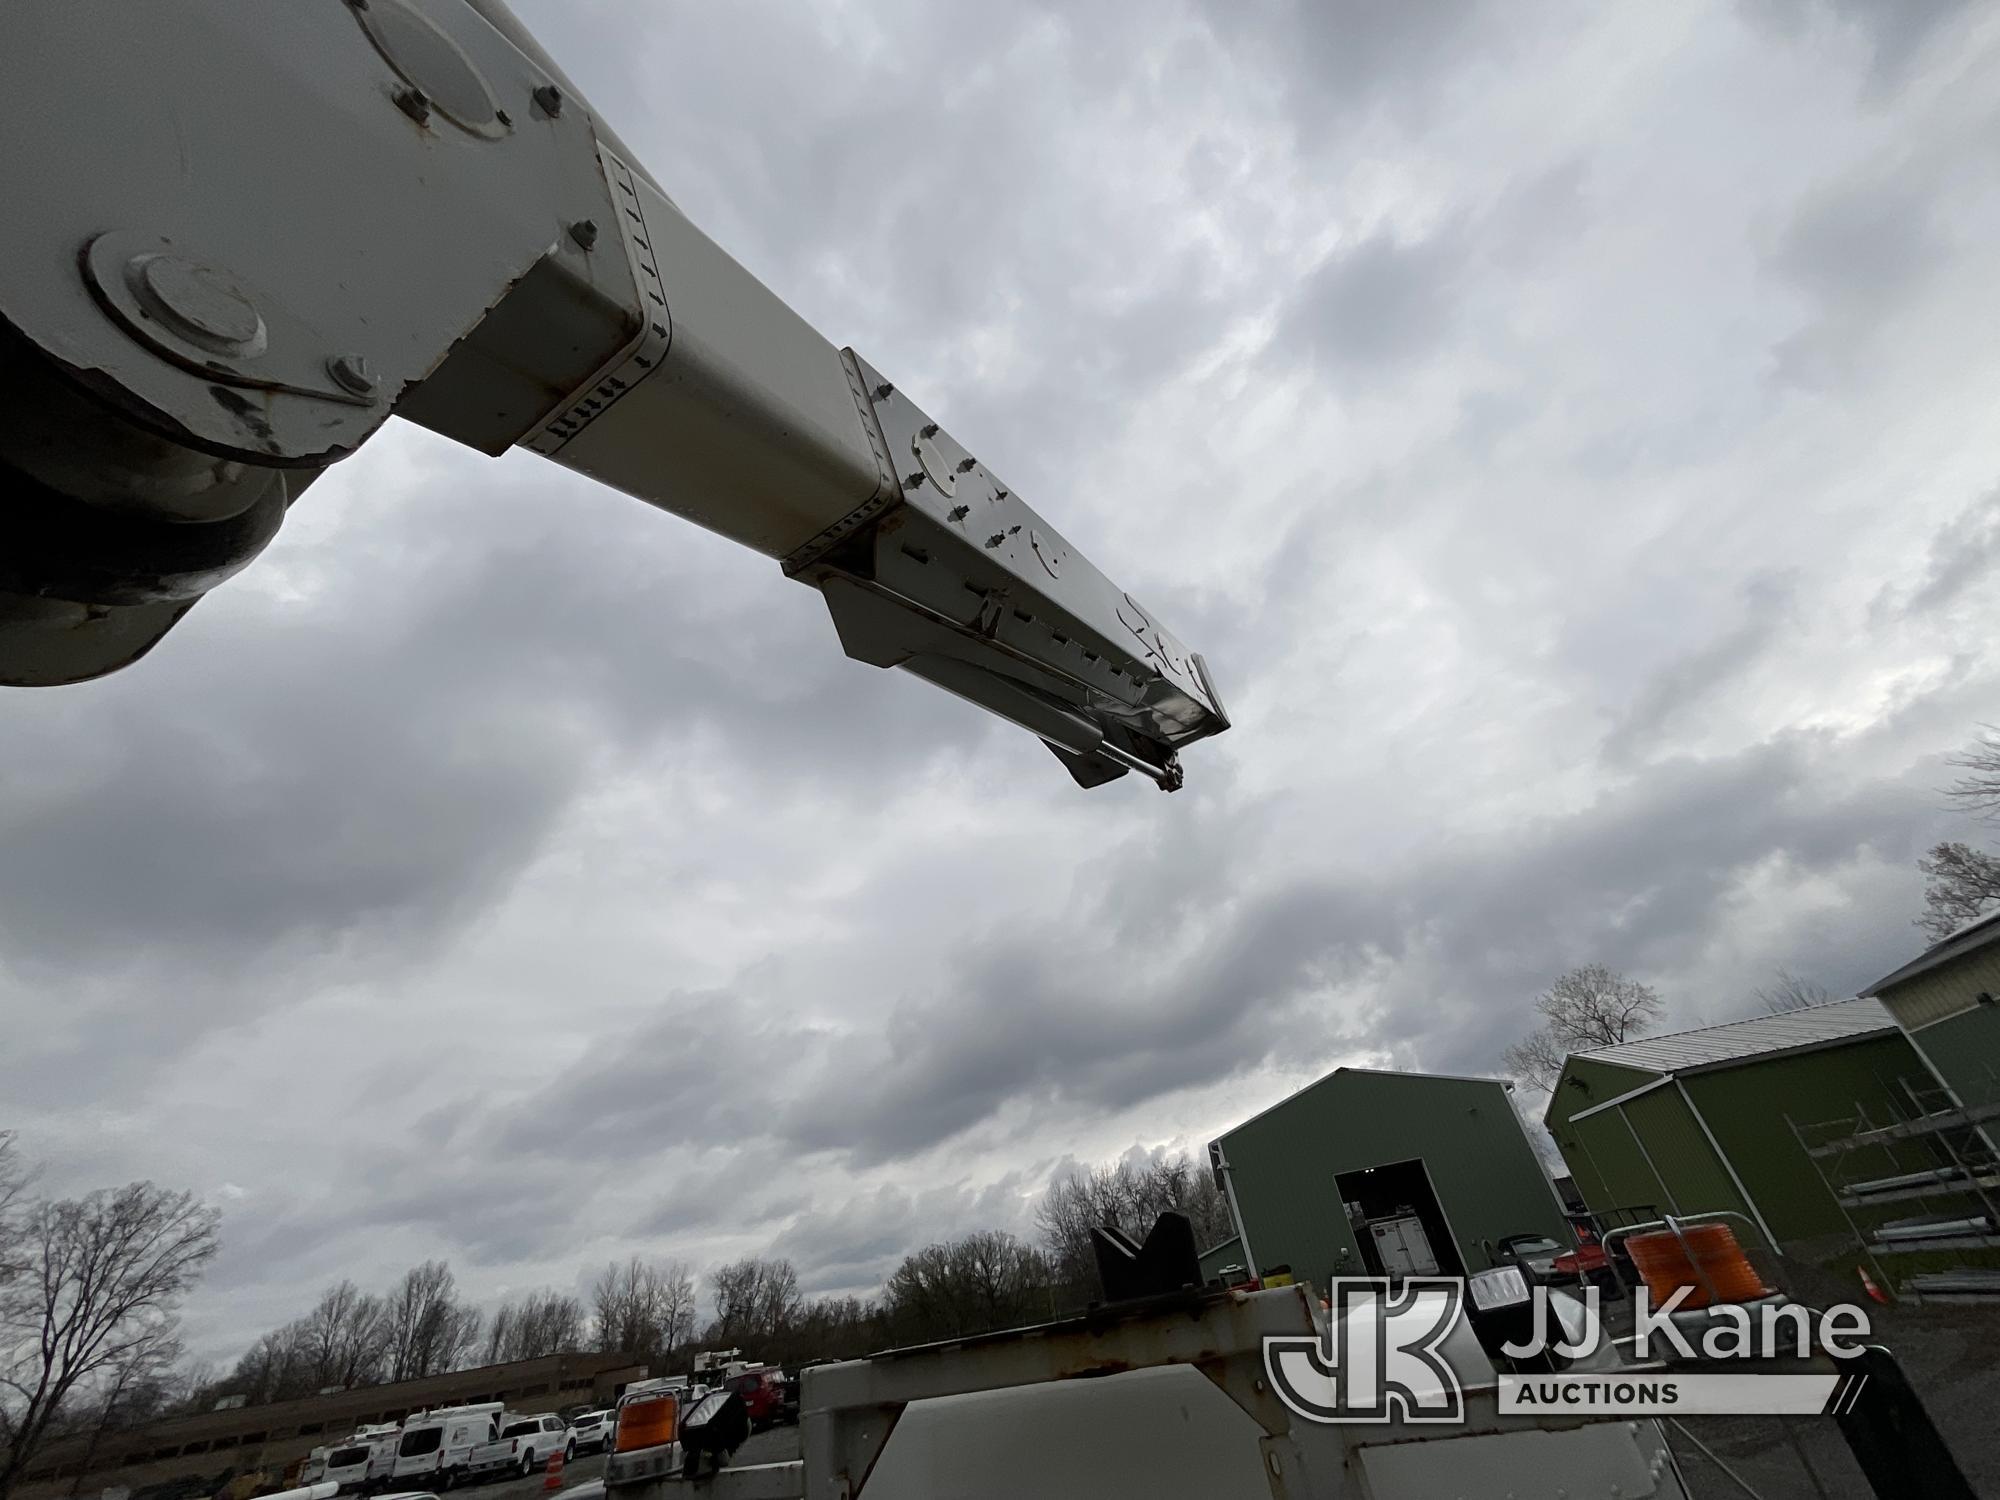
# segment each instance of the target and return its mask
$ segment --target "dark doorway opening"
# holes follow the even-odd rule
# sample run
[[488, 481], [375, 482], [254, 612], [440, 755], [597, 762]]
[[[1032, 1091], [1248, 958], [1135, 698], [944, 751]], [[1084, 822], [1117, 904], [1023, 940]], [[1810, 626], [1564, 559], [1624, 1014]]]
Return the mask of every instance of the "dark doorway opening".
[[[1400, 1280], [1407, 1274], [1432, 1274], [1463, 1278], [1467, 1272], [1421, 1157], [1337, 1173], [1335, 1186], [1368, 1275]], [[1419, 1233], [1411, 1234], [1409, 1223], [1414, 1218]], [[1435, 1270], [1425, 1263], [1425, 1251]]]

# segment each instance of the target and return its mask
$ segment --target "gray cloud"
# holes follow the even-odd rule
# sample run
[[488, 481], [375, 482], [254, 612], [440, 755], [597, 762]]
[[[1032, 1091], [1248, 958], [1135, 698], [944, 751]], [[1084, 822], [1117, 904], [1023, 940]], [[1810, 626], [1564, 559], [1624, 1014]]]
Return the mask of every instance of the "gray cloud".
[[1770, 654], [1794, 618], [1796, 579], [1786, 575], [1758, 575], [1748, 580], [1742, 590], [1742, 619], [1719, 635], [1654, 674], [1619, 719], [1604, 741], [1604, 754], [1614, 763], [1644, 756], [1647, 749], [1675, 719], [1726, 687]]
[[1800, 203], [1772, 259], [1773, 270], [1811, 298], [1817, 314], [1813, 321], [1778, 345], [1776, 352], [1779, 375], [1800, 384], [1819, 384], [1857, 372], [1885, 319], [1903, 309], [1945, 258], [1948, 243], [1934, 221], [1934, 186], [1899, 175], [1885, 179], [1842, 182], [1817, 191]]
[[[1715, 26], [1691, 49], [1654, 12], [1420, 4], [954, 7], [905, 0], [884, 10], [752, 4], [683, 12], [529, 3], [528, 19], [691, 215], [834, 339], [860, 347], [1211, 659], [1238, 727], [1190, 753], [1186, 791], [1074, 790], [1038, 746], [917, 683], [843, 660], [818, 600], [761, 560], [524, 456], [493, 462], [393, 433], [317, 485], [268, 558], [214, 595], [134, 674], [0, 703], [0, 1092], [61, 1185], [145, 1175], [229, 1195], [225, 1253], [190, 1327], [219, 1356], [341, 1273], [379, 1285], [420, 1257], [452, 1256], [470, 1292], [577, 1280], [622, 1255], [791, 1255], [811, 1289], [866, 1290], [909, 1247], [985, 1224], [1027, 1232], [1034, 1193], [1068, 1165], [1199, 1140], [1340, 1061], [1485, 1072], [1563, 966], [1601, 958], [1657, 983], [1682, 1021], [1729, 1015], [1777, 963], [1850, 987], [1907, 956], [1918, 851], [1948, 828], [1929, 789], [2000, 683], [1991, 506], [1965, 497], [2000, 469], [1979, 401], [2000, 360], [1962, 293], [1994, 199], [1976, 153], [1936, 143], [1927, 121], [1977, 117], [1991, 64], [1927, 71], [1953, 22], [1941, 12], [1812, 13], [1783, 44], [1769, 25]], [[1857, 99], [1855, 36], [1895, 75]]]
[[1923, 612], [1947, 608], [1978, 583], [1989, 577], [2000, 560], [2000, 490], [1987, 492], [1942, 526], [1933, 537], [1923, 578], [1911, 592], [1904, 607], [1911, 611]]
[[962, 1182], [934, 1183], [912, 1191], [889, 1184], [855, 1195], [830, 1208], [803, 1213], [771, 1242], [770, 1253], [792, 1260], [800, 1270], [803, 1291], [872, 1293], [910, 1250], [976, 1230], [997, 1229], [1029, 1238], [1033, 1229], [1025, 1210], [1024, 1175], [1012, 1172], [996, 1182], [978, 1187]]
[[1237, 5], [1226, 0], [1202, 0], [1201, 11], [1222, 45], [1243, 49], [1256, 59], [1266, 84], [1281, 94], [1304, 132], [1322, 128], [1343, 116], [1376, 108], [1423, 117], [1439, 106], [1438, 93], [1453, 64], [1476, 49], [1493, 48], [1504, 55], [1518, 43], [1506, 27], [1494, 25], [1496, 8], [1473, 0], [1433, 0], [1429, 3], [1383, 6], [1363, 0], [1258, 0]]
[[1927, 43], [1961, 17], [1975, 11], [1971, 0], [1745, 0], [1745, 9], [1783, 35], [1797, 39], [1811, 34], [1815, 26], [1830, 22], [1862, 37], [1868, 50], [1873, 83], [1880, 89], [1901, 81]]
[[1360, 377], [1376, 376], [1408, 364], [1441, 346], [1455, 325], [1464, 249], [1448, 231], [1407, 244], [1386, 231], [1379, 231], [1358, 244], [1335, 253], [1304, 281], [1282, 318], [1282, 338], [1306, 350], [1332, 371]]

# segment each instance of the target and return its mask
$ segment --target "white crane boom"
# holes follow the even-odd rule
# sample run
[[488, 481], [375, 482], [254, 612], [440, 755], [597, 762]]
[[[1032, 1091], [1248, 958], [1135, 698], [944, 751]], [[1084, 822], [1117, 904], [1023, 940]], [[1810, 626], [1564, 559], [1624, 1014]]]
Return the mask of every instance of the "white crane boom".
[[1136, 769], [1171, 790], [1182, 745], [1228, 727], [1205, 665], [879, 370], [830, 343], [691, 223], [499, 0], [375, 0], [247, 6], [232, 0], [135, 7], [122, 0], [25, 0], [0, 16], [0, 177], [9, 211], [0, 225], [0, 478], [0, 683], [76, 682], [130, 664], [212, 586], [256, 557], [308, 483], [398, 415], [491, 455], [520, 445], [778, 559], [786, 574], [821, 590], [848, 655], [913, 672], [1031, 730], [1089, 787]]

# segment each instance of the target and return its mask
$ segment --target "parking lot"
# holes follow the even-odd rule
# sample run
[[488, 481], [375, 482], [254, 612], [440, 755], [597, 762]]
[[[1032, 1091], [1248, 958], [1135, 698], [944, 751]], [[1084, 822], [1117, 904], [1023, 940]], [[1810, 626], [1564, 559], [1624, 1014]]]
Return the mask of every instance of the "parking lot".
[[[800, 1457], [799, 1430], [796, 1426], [780, 1426], [752, 1436], [733, 1458], [737, 1465], [751, 1465], [775, 1462]], [[538, 1473], [526, 1478], [513, 1477], [476, 1486], [460, 1492], [484, 1500], [539, 1500], [544, 1494], [545, 1474]], [[562, 1485], [566, 1489], [601, 1479], [604, 1461], [601, 1455], [588, 1455], [564, 1466]]]

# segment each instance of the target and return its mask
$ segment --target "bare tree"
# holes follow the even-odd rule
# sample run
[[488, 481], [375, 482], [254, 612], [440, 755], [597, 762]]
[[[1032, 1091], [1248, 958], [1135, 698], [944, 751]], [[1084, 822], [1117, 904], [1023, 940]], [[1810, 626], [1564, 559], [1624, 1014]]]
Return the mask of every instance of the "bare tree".
[[19, 1153], [14, 1133], [0, 1130], [0, 1292], [15, 1277], [25, 1272], [30, 1264], [25, 1253], [27, 1241], [27, 1192], [38, 1174], [28, 1166]]
[[308, 1332], [305, 1320], [300, 1319], [264, 1334], [238, 1359], [229, 1383], [232, 1390], [255, 1404], [309, 1394], [318, 1387], [312, 1382]]
[[1646, 1032], [1659, 1018], [1664, 1007], [1656, 990], [1594, 962], [1563, 973], [1535, 1002], [1545, 1025], [1503, 1051], [1502, 1062], [1511, 1073], [1543, 1091], [1552, 1088], [1569, 1053], [1616, 1045]]
[[207, 1359], [197, 1359], [189, 1363], [179, 1364], [164, 1374], [155, 1386], [157, 1405], [141, 1413], [138, 1420], [150, 1420], [158, 1416], [184, 1414], [208, 1410], [220, 1392], [215, 1367]]
[[1915, 923], [1934, 943], [1983, 915], [2000, 899], [2000, 859], [1975, 850], [1963, 842], [1943, 842], [1934, 846], [1917, 864], [1925, 878], [1924, 911]]
[[657, 1267], [659, 1323], [659, 1341], [655, 1348], [664, 1362], [693, 1340], [698, 1310], [696, 1284], [692, 1272], [684, 1262], [674, 1260]]
[[651, 1268], [634, 1255], [626, 1264], [610, 1263], [598, 1277], [591, 1290], [594, 1334], [599, 1351], [639, 1353], [649, 1347], [654, 1338], [652, 1300], [647, 1289], [651, 1278]]
[[892, 1340], [884, 1327], [883, 1311], [877, 1304], [849, 1296], [816, 1298], [804, 1304], [788, 1331], [765, 1347], [764, 1357], [788, 1364], [831, 1358], [846, 1358], [861, 1355]]
[[0, 1287], [0, 1500], [11, 1492], [73, 1393], [94, 1383], [156, 1369], [177, 1352], [177, 1308], [217, 1250], [219, 1214], [190, 1195], [142, 1182], [73, 1199], [33, 1204], [23, 1217], [22, 1270]]
[[325, 1289], [313, 1310], [303, 1319], [298, 1338], [308, 1368], [311, 1389], [317, 1390], [332, 1386], [351, 1387], [374, 1383], [379, 1377], [389, 1337], [389, 1322], [381, 1299], [362, 1292], [348, 1279]]
[[1946, 795], [1965, 808], [1987, 818], [2000, 817], [2000, 730], [1992, 725], [1981, 725], [1982, 736], [1964, 751], [1947, 759], [1946, 764], [1963, 773], [1958, 779], [1945, 789]]
[[685, 1263], [675, 1260], [653, 1265], [635, 1257], [623, 1264], [609, 1264], [591, 1288], [592, 1316], [598, 1349], [607, 1352], [631, 1352], [663, 1367], [692, 1337], [697, 1305], [694, 1278]]
[[1537, 1089], [1546, 1090], [1552, 1088], [1561, 1071], [1569, 1052], [1550, 1026], [1542, 1026], [1504, 1049], [1501, 1058], [1502, 1065], [1511, 1075]]
[[445, 1261], [428, 1261], [408, 1271], [385, 1301], [388, 1326], [387, 1351], [390, 1380], [405, 1380], [448, 1371], [460, 1367], [477, 1347], [481, 1317], [477, 1309], [458, 1302], [455, 1278]]
[[11, 1130], [0, 1130], [0, 1292], [4, 1292], [9, 1281], [27, 1272], [32, 1261], [28, 1255], [28, 1191], [42, 1172], [27, 1163]]
[[435, 1370], [450, 1371], [471, 1365], [478, 1348], [482, 1316], [476, 1307], [466, 1304], [458, 1304], [452, 1310], [450, 1316], [442, 1325], [437, 1346], [438, 1358]]
[[486, 1321], [485, 1341], [482, 1364], [499, 1364], [507, 1358], [505, 1352], [514, 1338], [516, 1310], [512, 1304], [503, 1303]]
[[885, 1283], [883, 1313], [893, 1337], [903, 1341], [929, 1341], [1018, 1326], [1049, 1314], [1049, 1266], [1039, 1253], [1002, 1231], [980, 1231], [950, 1242], [928, 1246], [905, 1257]]
[[626, 1264], [609, 1263], [591, 1288], [593, 1330], [598, 1349], [603, 1352], [638, 1352], [651, 1343], [653, 1332], [649, 1298], [640, 1289], [649, 1279], [650, 1268], [635, 1255]]
[[100, 1446], [108, 1434], [144, 1421], [157, 1414], [165, 1404], [173, 1370], [183, 1352], [177, 1339], [167, 1339], [135, 1351], [99, 1373], [87, 1418], [89, 1438], [68, 1492], [72, 1500], [80, 1495], [86, 1475], [94, 1468]]
[[1804, 978], [1780, 966], [1772, 984], [1755, 988], [1752, 993], [1764, 1011], [1774, 1015], [1827, 1004], [1833, 999], [1831, 993], [1818, 982]]
[[703, 1337], [708, 1345], [742, 1345], [768, 1342], [785, 1334], [803, 1307], [796, 1270], [788, 1259], [769, 1260], [752, 1257], [720, 1266], [711, 1275], [711, 1293], [716, 1307], [715, 1318]]
[[581, 1348], [584, 1319], [582, 1304], [575, 1298], [545, 1290], [530, 1293], [518, 1303], [502, 1304], [489, 1322], [484, 1356], [487, 1363], [537, 1358]]

